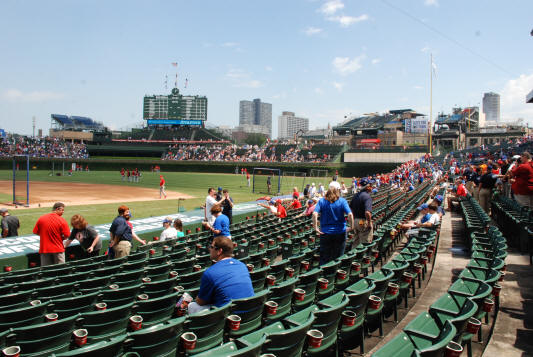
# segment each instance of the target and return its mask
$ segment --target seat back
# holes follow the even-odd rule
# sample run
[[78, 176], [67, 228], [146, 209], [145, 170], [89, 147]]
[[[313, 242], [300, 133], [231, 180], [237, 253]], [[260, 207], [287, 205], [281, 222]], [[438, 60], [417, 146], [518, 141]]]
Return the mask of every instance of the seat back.
[[176, 351], [178, 347], [180, 337], [184, 330], [185, 317], [180, 317], [139, 330], [128, 334], [128, 338], [125, 342], [125, 350], [129, 352], [133, 352], [137, 353], [141, 356], [152, 357], [165, 357], [176, 356]]
[[149, 326], [169, 319], [172, 315], [175, 309], [178, 298], [178, 295], [182, 294], [179, 292], [175, 292], [164, 296], [156, 298], [150, 298], [147, 300], [141, 300], [136, 302], [133, 308], [136, 314], [140, 315], [143, 319], [143, 326]]
[[88, 330], [88, 342], [93, 343], [125, 333], [128, 325], [128, 319], [129, 319], [133, 303], [129, 303], [117, 307], [111, 308], [101, 311], [88, 312], [81, 314], [79, 324], [84, 328]]
[[99, 292], [94, 292], [88, 294], [58, 299], [52, 299], [51, 303], [49, 307], [49, 311], [52, 311], [58, 314], [60, 318], [64, 318], [70, 316], [76, 315], [80, 313], [94, 310], [94, 305], [98, 298]]
[[229, 315], [231, 305], [229, 303], [221, 307], [213, 307], [208, 310], [204, 310], [194, 314], [188, 315], [185, 325], [186, 327], [186, 331], [194, 332], [197, 337], [197, 344], [194, 352], [201, 352], [221, 344], [223, 340], [223, 334], [227, 316]]
[[127, 337], [128, 336], [124, 334], [124, 335], [112, 338], [108, 340], [92, 344], [87, 345], [81, 348], [72, 350], [70, 351], [52, 355], [52, 356], [57, 357], [69, 357], [73, 356], [80, 357], [118, 357], [122, 355], [123, 344]]
[[44, 321], [44, 316], [45, 312], [48, 308], [49, 302], [45, 302], [34, 306], [27, 304], [29, 306], [10, 310], [0, 311], [0, 333], [10, 328], [13, 328], [21, 326], [28, 326], [34, 324], [39, 323]]

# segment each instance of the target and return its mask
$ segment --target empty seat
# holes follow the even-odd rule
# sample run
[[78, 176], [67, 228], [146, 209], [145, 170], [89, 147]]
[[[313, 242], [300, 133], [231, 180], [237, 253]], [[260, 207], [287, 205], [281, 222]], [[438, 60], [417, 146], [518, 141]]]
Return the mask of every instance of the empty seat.
[[133, 304], [134, 303], [130, 303], [100, 311], [88, 312], [81, 314], [79, 324], [80, 322], [81, 327], [88, 330], [88, 343], [93, 343], [108, 339], [125, 333], [128, 325], [128, 321]]
[[144, 357], [172, 357], [176, 356], [176, 351], [178, 347], [180, 335], [184, 332], [185, 317], [180, 317], [150, 326], [139, 330], [128, 334], [128, 338], [125, 342], [125, 350], [129, 352], [134, 352]]
[[224, 328], [226, 324], [226, 319], [230, 312], [231, 303], [221, 307], [212, 307], [208, 310], [204, 310], [194, 314], [188, 315], [186, 323], [186, 331], [192, 332], [196, 334], [197, 338], [195, 353], [205, 351], [220, 345], [223, 341]]
[[48, 310], [56, 313], [62, 318], [75, 315], [77, 314], [94, 310], [94, 306], [99, 296], [99, 291], [88, 294], [58, 299], [52, 299], [51, 303]]
[[120, 336], [92, 344], [87, 345], [79, 349], [75, 349], [67, 352], [51, 355], [57, 357], [69, 357], [73, 356], [80, 357], [118, 357], [122, 355], [123, 344], [127, 337], [125, 334]]
[[165, 296], [154, 298], [150, 298], [147, 300], [140, 300], [136, 302], [133, 308], [136, 314], [142, 316], [143, 320], [143, 326], [148, 326], [168, 320], [174, 312], [178, 298], [181, 293], [175, 292]]

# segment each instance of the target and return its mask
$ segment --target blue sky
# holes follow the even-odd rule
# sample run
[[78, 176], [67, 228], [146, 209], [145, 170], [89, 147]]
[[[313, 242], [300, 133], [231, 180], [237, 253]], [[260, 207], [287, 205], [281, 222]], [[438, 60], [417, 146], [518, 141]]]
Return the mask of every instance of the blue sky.
[[[208, 96], [208, 122], [214, 125], [237, 126], [239, 100], [258, 98], [273, 105], [273, 134], [277, 136], [277, 116], [288, 110], [309, 118], [311, 128], [338, 124], [348, 115], [403, 108], [412, 108], [429, 115], [429, 77], [431, 52], [437, 68], [433, 84], [433, 116], [439, 111], [449, 112], [453, 105], [466, 106], [480, 104], [483, 92], [493, 91], [502, 94], [502, 118], [507, 119], [525, 118], [533, 126], [533, 104], [525, 104], [525, 95], [533, 89], [533, 72], [532, 1], [460, 0], [348, 0], [318, 1], [307, 0], [263, 1], [244, 0], [226, 1], [87, 1], [63, 0], [33, 1], [5, 0], [0, 3], [0, 127], [11, 132], [31, 134], [31, 117], [37, 117], [37, 127], [49, 131], [51, 113], [88, 116], [116, 129], [142, 124], [142, 102], [144, 94], [164, 94], [164, 76], [169, 75], [169, 86], [173, 87], [175, 71], [170, 62], [178, 62], [179, 86], [183, 93]], [[183, 88], [185, 77], [189, 79], [188, 89]]]

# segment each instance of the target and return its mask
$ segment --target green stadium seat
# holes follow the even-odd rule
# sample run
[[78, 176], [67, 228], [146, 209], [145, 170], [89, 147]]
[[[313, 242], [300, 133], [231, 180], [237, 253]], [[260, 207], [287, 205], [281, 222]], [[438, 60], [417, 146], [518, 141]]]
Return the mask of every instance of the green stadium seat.
[[10, 310], [18, 308], [24, 306], [28, 306], [30, 301], [35, 295], [34, 291], [28, 290], [29, 291], [24, 291], [17, 293], [12, 293], [0, 296], [0, 311]]
[[177, 277], [172, 277], [167, 279], [146, 283], [143, 284], [141, 289], [143, 293], [147, 294], [150, 298], [154, 298], [170, 294], [174, 289], [174, 288], [178, 283]]
[[139, 294], [141, 289], [142, 284], [138, 284], [122, 288], [120, 288], [120, 284], [118, 289], [112, 289], [108, 288], [104, 290], [101, 290], [102, 297], [102, 301], [106, 303], [108, 307], [118, 307], [133, 302]]
[[145, 268], [146, 276], [150, 278], [154, 281], [160, 280], [164, 280], [168, 278], [169, 274], [173, 267], [170, 263], [163, 263], [163, 264], [155, 266], [148, 266]]
[[262, 347], [266, 340], [266, 335], [254, 344], [249, 345], [242, 348], [239, 348], [235, 342], [230, 342], [226, 343], [221, 346], [214, 348], [199, 354], [196, 354], [195, 357], [258, 357], [261, 355], [261, 351]]
[[223, 341], [224, 335], [224, 330], [226, 323], [226, 319], [230, 312], [231, 304], [227, 304], [221, 307], [212, 307], [208, 310], [204, 310], [187, 316], [185, 331], [196, 333], [197, 338], [196, 348], [194, 350], [195, 353], [203, 352], [220, 345]]
[[242, 336], [260, 327], [262, 323], [263, 312], [264, 310], [264, 305], [267, 300], [269, 292], [268, 290], [264, 290], [257, 293], [252, 297], [232, 300], [230, 311], [230, 314], [234, 314], [241, 317], [240, 329], [236, 331], [230, 330], [229, 332], [229, 336], [234, 338]]
[[78, 289], [79, 285], [77, 282], [70, 283], [55, 285], [50, 286], [41, 288], [36, 290], [36, 294], [38, 299], [43, 301], [47, 301], [54, 298], [59, 299], [63, 297], [68, 297], [72, 296], [74, 292]]
[[31, 326], [29, 325], [40, 323], [44, 321], [44, 315], [48, 308], [49, 302], [45, 302], [35, 305], [30, 305], [29, 303], [27, 307], [22, 307], [10, 310], [0, 311], [0, 333], [10, 328], [25, 326]]
[[143, 323], [143, 328], [137, 331], [129, 333], [127, 339], [124, 343], [126, 351], [138, 353], [142, 357], [174, 357], [179, 346], [180, 337], [184, 330], [185, 316], [179, 318], [171, 319], [167, 321], [144, 328], [144, 320]]
[[185, 290], [196, 289], [200, 287], [201, 279], [202, 276], [205, 269], [203, 269], [198, 271], [185, 274], [182, 274], [178, 275], [178, 284], [184, 288]]
[[170, 319], [174, 312], [178, 298], [179, 292], [175, 292], [165, 296], [154, 298], [150, 298], [147, 300], [140, 300], [136, 302], [133, 308], [136, 315], [140, 315], [143, 319], [143, 326], [150, 326]]
[[38, 289], [47, 287], [53, 285], [55, 281], [55, 278], [51, 277], [52, 278], [41, 279], [24, 282], [16, 285], [17, 292], [18, 291], [24, 291]]
[[79, 286], [79, 291], [83, 293], [88, 293], [96, 291], [100, 291], [102, 289], [106, 289], [107, 287], [110, 283], [111, 277], [109, 276], [106, 276], [102, 277], [95, 277], [84, 280], [78, 282]]
[[270, 268], [271, 267], [263, 267], [265, 268], [254, 269], [251, 273], [250, 271], [250, 276], [254, 290], [255, 294], [256, 293], [265, 289], [266, 276], [269, 274]]
[[304, 309], [308, 307], [314, 303], [316, 297], [317, 283], [318, 278], [322, 272], [320, 268], [315, 268], [304, 273], [302, 271], [299, 277], [299, 281], [296, 287], [305, 290], [305, 296], [303, 301], [294, 300], [292, 307], [294, 311], [299, 311]]
[[113, 284], [117, 284], [121, 287], [124, 287], [141, 284], [142, 279], [145, 275], [145, 271], [143, 267], [141, 269], [123, 272], [118, 273], [113, 276]]
[[459, 343], [461, 342], [462, 335], [466, 327], [469, 318], [473, 317], [479, 307], [471, 300], [469, 298], [458, 295], [453, 295], [446, 293], [430, 306], [429, 312], [436, 321], [440, 323], [441, 329], [447, 320], [455, 326], [457, 333], [454, 340]]
[[374, 357], [392, 357], [390, 356], [399, 357], [416, 357], [421, 356], [417, 350], [415, 345], [409, 337], [409, 335], [404, 332], [401, 332], [397, 335], [377, 351], [371, 355]]
[[92, 311], [95, 309], [95, 304], [99, 297], [99, 291], [87, 294], [64, 298], [56, 299], [52, 299], [51, 303], [48, 309], [53, 312], [58, 314], [60, 318], [63, 318], [75, 315], [85, 312]]
[[338, 270], [340, 265], [340, 261], [331, 261], [321, 266], [322, 271], [321, 278], [328, 279], [327, 289], [322, 289], [318, 283], [317, 290], [317, 299], [320, 300], [326, 298], [334, 293], [336, 276]]
[[112, 338], [105, 340], [92, 344], [87, 345], [81, 348], [57, 354], [53, 354], [52, 357], [70, 357], [74, 356], [79, 357], [118, 357], [122, 356], [123, 344], [127, 337], [124, 333], [123, 335]]
[[278, 304], [277, 311], [275, 315], [266, 315], [266, 324], [279, 320], [290, 314], [291, 310], [291, 305], [293, 296], [293, 292], [295, 288], [296, 283], [299, 281], [294, 277], [275, 285], [269, 288], [268, 300], [276, 302]]
[[128, 326], [130, 314], [133, 306], [133, 302], [128, 304], [123, 304], [117, 307], [109, 308], [105, 309], [107, 310], [88, 312], [81, 314], [79, 321], [80, 327], [88, 330], [88, 343], [90, 344], [108, 339], [120, 335], [125, 334]]
[[369, 297], [376, 286], [373, 280], [369, 279], [362, 279], [345, 289], [349, 302], [345, 309], [356, 313], [356, 319], [353, 326], [342, 326], [340, 334], [341, 344], [341, 350], [350, 350], [359, 346], [361, 354], [364, 354], [365, 350], [364, 341], [364, 325], [366, 318], [366, 313]]
[[47, 356], [53, 353], [58, 353], [68, 351], [70, 345], [72, 332], [75, 328], [76, 321], [80, 315], [74, 315], [66, 318], [62, 318], [52, 322], [47, 322], [24, 327], [19, 327], [11, 330], [10, 334], [7, 335], [6, 339], [8, 346], [19, 346], [23, 356], [34, 357], [43, 356]]

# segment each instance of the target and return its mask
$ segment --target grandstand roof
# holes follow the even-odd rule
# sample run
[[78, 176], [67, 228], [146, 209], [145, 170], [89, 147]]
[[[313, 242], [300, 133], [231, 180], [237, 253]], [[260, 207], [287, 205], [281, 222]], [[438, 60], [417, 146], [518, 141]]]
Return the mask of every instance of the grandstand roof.
[[51, 114], [51, 118], [63, 129], [85, 130], [92, 129], [92, 130], [99, 129], [105, 129], [102, 123], [97, 122], [90, 118], [81, 116], [70, 116], [58, 114]]
[[375, 114], [371, 115], [354, 118], [333, 128], [335, 130], [377, 130], [382, 129], [385, 124], [395, 118], [390, 114], [379, 115]]
[[440, 116], [437, 118], [436, 123], [437, 124], [453, 124], [457, 123], [462, 119], [462, 115], [458, 114], [451, 114], [453, 115]]

